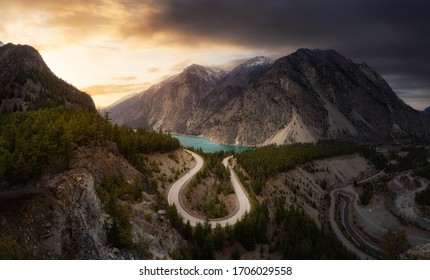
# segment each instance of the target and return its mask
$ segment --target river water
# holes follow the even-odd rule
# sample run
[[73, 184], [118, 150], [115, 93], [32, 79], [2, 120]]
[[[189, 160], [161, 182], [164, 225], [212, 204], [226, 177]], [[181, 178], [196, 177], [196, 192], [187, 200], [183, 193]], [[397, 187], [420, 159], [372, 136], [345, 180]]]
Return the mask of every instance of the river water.
[[220, 151], [231, 151], [240, 152], [251, 148], [253, 147], [245, 146], [237, 146], [223, 145], [215, 143], [204, 137], [184, 135], [172, 134], [172, 136], [178, 139], [183, 146], [188, 147], [192, 147], [196, 149], [201, 148], [203, 152], [208, 153], [212, 153]]

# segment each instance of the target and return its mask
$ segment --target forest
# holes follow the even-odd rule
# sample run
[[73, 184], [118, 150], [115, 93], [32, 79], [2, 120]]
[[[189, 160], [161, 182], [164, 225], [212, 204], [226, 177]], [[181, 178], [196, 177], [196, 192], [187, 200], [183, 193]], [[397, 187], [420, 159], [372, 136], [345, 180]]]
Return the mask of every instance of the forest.
[[280, 146], [268, 146], [245, 151], [237, 155], [238, 162], [252, 178], [251, 187], [257, 195], [261, 192], [263, 186], [268, 178], [276, 174], [288, 171], [300, 164], [304, 164], [311, 161], [319, 159], [348, 154], [359, 153], [370, 158], [379, 165], [383, 165], [382, 160], [377, 155], [369, 156], [373, 154], [368, 147], [351, 143], [334, 142], [328, 141], [314, 144], [299, 144]]
[[426, 189], [420, 192], [416, 193], [415, 198], [414, 198], [416, 203], [423, 206], [430, 206], [430, 188], [426, 188]]
[[[91, 97], [59, 78], [49, 70], [42, 58], [36, 50], [29, 46], [18, 46], [8, 45], [1, 49], [7, 53], [0, 61], [0, 100], [7, 99], [11, 99], [15, 100], [15, 104], [14, 108], [4, 108], [6, 112], [17, 111], [22, 110], [22, 106], [23, 102], [28, 103], [30, 110], [37, 110], [43, 108], [49, 108], [61, 105], [68, 107], [83, 107], [87, 108], [91, 111], [95, 112], [95, 107]], [[33, 84], [33, 86], [28, 85]]]
[[214, 259], [216, 252], [228, 247], [234, 248], [230, 257], [233, 259], [240, 259], [240, 254], [238, 248], [239, 244], [246, 250], [250, 251], [255, 249], [257, 244], [263, 244], [268, 242], [267, 235], [267, 230], [268, 212], [267, 205], [263, 203], [258, 205], [249, 213], [244, 216], [239, 222], [234, 225], [228, 225], [224, 227], [217, 225], [214, 229], [208, 221], [203, 224], [198, 223], [193, 229], [189, 222], [184, 223], [181, 217], [174, 206], [169, 206], [167, 213], [171, 223], [188, 242], [188, 246], [184, 248], [180, 251], [175, 253], [173, 257], [177, 259]]
[[[212, 219], [220, 218], [228, 215], [229, 212], [225, 203], [220, 198], [221, 193], [226, 196], [235, 193], [230, 181], [230, 171], [223, 166], [222, 161], [229, 154], [224, 152], [210, 153], [204, 153], [200, 151], [196, 151], [205, 159], [205, 164], [203, 169], [197, 173], [195, 178], [190, 181], [186, 188], [185, 196], [189, 203], [194, 205], [197, 210], [202, 212], [207, 218]], [[206, 193], [203, 199], [198, 201], [192, 201], [191, 197], [197, 189], [199, 185], [205, 185], [210, 178], [214, 180], [206, 190]]]
[[427, 148], [423, 146], [407, 146], [401, 148], [399, 152], [391, 151], [389, 154], [389, 158], [392, 163], [386, 166], [386, 171], [392, 173], [399, 172], [407, 170], [413, 170], [428, 169], [428, 163], [427, 159], [429, 156], [429, 152]]
[[313, 219], [306, 215], [302, 209], [296, 208], [285, 209], [284, 202], [278, 202], [276, 208], [276, 219], [278, 227], [273, 237], [272, 248], [281, 251], [283, 259], [340, 259], [344, 260], [357, 258], [354, 254], [348, 251], [332, 231], [328, 223], [324, 223], [320, 229]]
[[179, 141], [169, 135], [158, 132], [142, 130], [136, 130], [111, 124], [107, 114], [104, 118], [95, 112], [91, 112], [86, 109], [76, 108], [68, 110], [63, 107], [26, 112], [18, 112], [0, 116], [0, 189], [6, 189], [18, 184], [25, 184], [37, 179], [49, 165], [51, 172], [61, 172], [67, 169], [72, 155], [72, 151], [77, 147], [85, 145], [98, 145], [105, 141], [114, 141], [123, 155], [133, 164], [139, 165], [140, 160], [139, 153], [166, 152], [173, 151], [180, 147]]

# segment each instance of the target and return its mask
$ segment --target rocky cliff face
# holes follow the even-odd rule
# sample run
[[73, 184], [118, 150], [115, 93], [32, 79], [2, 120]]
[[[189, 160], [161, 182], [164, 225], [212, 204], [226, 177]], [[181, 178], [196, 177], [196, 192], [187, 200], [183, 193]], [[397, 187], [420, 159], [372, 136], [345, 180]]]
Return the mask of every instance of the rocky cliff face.
[[234, 99], [206, 124], [203, 134], [219, 142], [239, 144], [258, 145], [275, 143], [279, 144], [301, 142], [312, 142], [324, 139], [338, 139], [377, 142], [396, 142], [414, 138], [430, 138], [430, 121], [422, 117], [417, 112], [399, 99], [384, 80], [366, 64], [356, 64], [333, 51], [327, 51], [302, 49], [294, 53], [278, 60], [250, 87], [239, 97]]
[[[29, 258], [36, 259], [137, 259], [170, 258], [170, 253], [180, 247], [183, 241], [179, 234], [172, 228], [169, 222], [165, 217], [159, 218], [155, 209], [157, 198], [144, 192], [143, 200], [130, 206], [133, 240], [138, 246], [136, 250], [112, 248], [108, 243], [106, 235], [105, 224], [108, 217], [98, 196], [96, 191], [103, 177], [122, 174], [127, 181], [142, 175], [118, 154], [114, 144], [102, 147], [80, 147], [74, 154], [74, 158], [70, 169], [63, 173], [52, 176], [46, 177], [30, 192], [28, 188], [21, 192], [17, 190], [11, 193], [0, 193], [0, 238], [10, 236], [14, 238]], [[151, 217], [148, 222], [144, 217]]]
[[95, 111], [95, 106], [90, 96], [76, 89], [76, 88], [55, 76], [44, 62], [42, 57], [34, 48], [24, 45], [19, 45], [7, 44], [0, 47], [0, 113], [31, 110], [62, 105], [67, 108], [79, 106], [87, 108], [92, 111]]
[[404, 253], [399, 256], [399, 259], [406, 260], [426, 260], [430, 259], [430, 244], [428, 243], [426, 244], [422, 244], [408, 250]]
[[400, 100], [385, 81], [365, 63], [357, 64], [333, 51], [301, 49], [272, 63], [266, 59], [256, 58], [241, 65], [221, 79], [213, 79], [207, 82], [199, 77], [198, 87], [189, 87], [189, 80], [177, 78], [185, 75], [186, 71], [152, 88], [138, 98], [133, 99], [134, 105], [129, 102], [128, 110], [124, 110], [123, 103], [112, 108], [113, 120], [118, 123], [189, 134], [201, 134], [219, 143], [242, 145], [254, 145], [281, 144], [301, 142], [315, 142], [319, 140], [334, 139], [373, 142], [402, 142], [417, 138], [430, 139], [430, 120], [423, 116]]
[[111, 113], [111, 117], [116, 123], [129, 125], [133, 127], [143, 127], [157, 130], [160, 129], [168, 131], [188, 132], [193, 128], [192, 120], [197, 111], [200, 107], [202, 102], [221, 80], [225, 76], [225, 72], [221, 70], [195, 65], [191, 65], [178, 75], [172, 77], [150, 88], [141, 94], [125, 101], [123, 104], [119, 104], [113, 108], [107, 108]]
[[209, 119], [230, 101], [241, 93], [271, 64], [272, 60], [262, 57], [257, 57], [240, 65], [228, 73], [220, 70], [196, 65], [191, 65], [180, 74], [172, 77], [154, 86], [142, 93], [106, 109], [111, 112], [111, 117], [114, 122], [135, 127], [143, 127], [151, 129], [159, 129], [186, 134], [200, 134], [205, 120]]

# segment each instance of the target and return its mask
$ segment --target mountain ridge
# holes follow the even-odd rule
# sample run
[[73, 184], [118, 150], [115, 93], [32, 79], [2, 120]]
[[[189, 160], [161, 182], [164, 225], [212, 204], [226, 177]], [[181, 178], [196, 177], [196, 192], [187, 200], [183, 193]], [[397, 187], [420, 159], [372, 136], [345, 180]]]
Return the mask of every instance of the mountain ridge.
[[[140, 100], [133, 100], [137, 103], [130, 106], [137, 117], [130, 121], [125, 119], [130, 113], [112, 108], [116, 115], [122, 115], [122, 118], [112, 118], [116, 123], [186, 134], [202, 135], [218, 143], [240, 145], [257, 145], [284, 144], [302, 142], [316, 142], [320, 140], [349, 140], [363, 142], [402, 142], [417, 139], [430, 139], [430, 129], [429, 120], [407, 105], [394, 93], [386, 81], [365, 63], [358, 64], [344, 57], [334, 50], [320, 50], [300, 49], [271, 63], [267, 61], [261, 65], [246, 61], [225, 75], [218, 84], [199, 92], [198, 102], [190, 106], [181, 102], [181, 95], [178, 88], [187, 84], [177, 80], [178, 87], [164, 88], [164, 92], [152, 87], [151, 95], [159, 97], [155, 99], [147, 98], [148, 92], [142, 94]], [[148, 107], [163, 107], [165, 111], [176, 112], [176, 115], [164, 116], [150, 113]], [[186, 110], [187, 114], [177, 113]], [[253, 75], [251, 69], [257, 69]], [[247, 63], [253, 67], [246, 67]]]
[[[106, 110], [110, 112], [113, 121], [119, 124], [126, 124], [135, 127], [143, 127], [151, 129], [160, 129], [178, 132], [178, 127], [182, 134], [199, 134], [201, 122], [198, 120], [208, 118], [223, 106], [232, 98], [242, 92], [244, 88], [250, 84], [271, 62], [269, 59], [260, 57], [254, 64], [247, 67], [245, 64], [252, 60], [245, 62], [237, 66], [229, 72], [224, 71], [217, 68], [212, 68], [194, 64], [187, 67], [180, 73], [172, 76], [141, 93], [134, 96], [115, 106], [109, 106]], [[159, 104], [157, 98], [173, 98], [170, 107], [158, 108], [158, 112], [152, 118], [147, 115], [154, 111], [153, 104]], [[175, 123], [165, 126], [163, 122], [169, 122], [169, 118], [159, 112], [169, 115], [174, 115]], [[193, 99], [187, 101], [194, 105], [186, 108], [176, 105], [183, 103], [183, 99]], [[212, 78], [208, 80], [208, 73], [212, 73]], [[206, 87], [202, 88], [202, 82], [207, 83]], [[154, 119], [158, 119], [158, 123], [154, 124]], [[200, 110], [193, 110], [193, 106], [198, 109]]]

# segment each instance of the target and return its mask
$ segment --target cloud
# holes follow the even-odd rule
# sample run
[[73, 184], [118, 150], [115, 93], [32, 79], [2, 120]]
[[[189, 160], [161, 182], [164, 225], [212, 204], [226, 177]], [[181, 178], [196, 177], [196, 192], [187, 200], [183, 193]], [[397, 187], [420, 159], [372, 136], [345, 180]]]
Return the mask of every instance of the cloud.
[[[16, 39], [23, 37], [28, 40], [34, 45], [42, 45], [42, 48], [60, 47], [66, 44], [75, 44], [84, 42], [98, 36], [114, 35], [118, 28], [126, 18], [123, 17], [123, 11], [118, 9], [119, 5], [115, 0], [97, 0], [93, 1], [77, 0], [40, 0], [36, 1], [24, 0], [16, 0], [12, 1], [0, 0], [0, 5], [2, 8], [2, 16], [4, 24], [3, 28], [13, 31], [11, 33], [16, 33]], [[51, 42], [46, 41], [48, 35]]]
[[331, 48], [358, 62], [365, 61], [384, 76], [399, 77], [391, 80], [396, 88], [419, 85], [430, 93], [430, 51], [430, 38], [428, 34], [430, 1], [418, 0], [406, 2], [383, 0], [378, 1], [348, 0], [334, 0], [330, 1], [310, 0], [299, 1], [291, 0], [269, 0], [265, 1], [255, 0], [198, 0], [161, 0], [156, 2], [157, 7], [146, 13], [146, 17], [136, 18], [124, 27], [121, 34], [126, 37], [140, 38], [158, 41], [165, 44], [189, 47], [203, 47], [207, 45], [227, 45], [269, 51], [280, 56], [289, 54], [283, 51], [302, 47], [326, 49]]
[[80, 89], [85, 92], [86, 92], [92, 96], [101, 95], [105, 95], [121, 93], [128, 93], [126, 94], [141, 92], [147, 88], [150, 84], [146, 83], [138, 83], [134, 84], [112, 84], [98, 85], [94, 85]]
[[180, 61], [180, 62], [173, 65], [169, 68], [169, 71], [173, 73], [179, 73], [183, 71], [186, 67], [192, 64], [193, 63], [187, 60], [183, 60], [185, 61]]
[[[331, 0], [327, 1], [315, 0], [178, 0], [97, 0], [93, 1], [81, 0], [0, 0], [2, 11], [0, 22], [0, 35], [17, 34], [17, 38], [32, 38], [32, 44], [45, 48], [74, 44], [94, 45], [95, 40], [99, 47], [113, 47], [108, 42], [114, 42], [115, 47], [122, 46], [140, 48], [151, 45], [166, 48], [194, 51], [201, 49], [231, 48], [250, 50], [274, 57], [283, 56], [300, 47], [327, 49], [331, 48], [357, 62], [365, 62], [388, 79], [393, 88], [406, 94], [407, 90], [421, 90], [428, 98], [430, 105], [430, 36], [428, 36], [430, 1], [424, 0], [415, 0], [406, 2], [387, 0]], [[186, 66], [197, 61], [187, 61], [176, 64], [170, 71], [179, 72]], [[147, 68], [147, 73], [155, 73], [156, 69]], [[30, 31], [26, 31], [26, 26], [33, 27]]]
[[122, 82], [126, 82], [138, 79], [138, 77], [134, 76], [123, 76], [121, 77], [116, 77], [112, 78], [112, 80]]
[[159, 71], [160, 71], [160, 69], [156, 67], [149, 67], [151, 68], [147, 68], [146, 71], [148, 73], [155, 73]]

